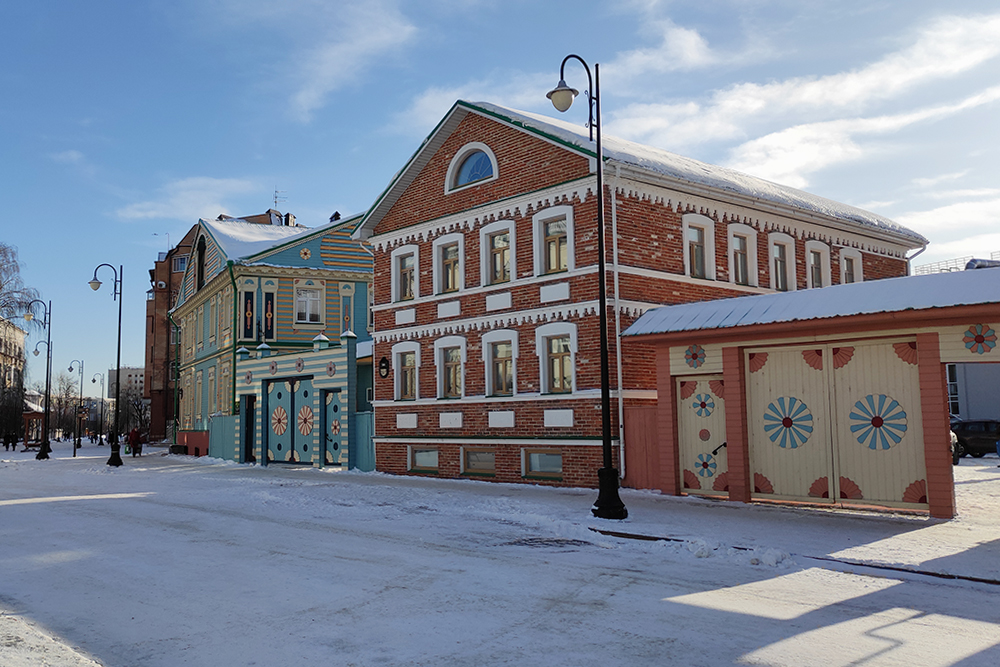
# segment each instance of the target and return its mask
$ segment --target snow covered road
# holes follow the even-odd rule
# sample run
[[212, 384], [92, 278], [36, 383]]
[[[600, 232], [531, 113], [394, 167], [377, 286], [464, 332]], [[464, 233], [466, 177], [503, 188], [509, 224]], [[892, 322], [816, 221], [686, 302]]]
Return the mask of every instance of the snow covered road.
[[[57, 449], [55, 459], [40, 463], [30, 454], [0, 452], [0, 665], [174, 666], [179, 665], [728, 665], [1000, 665], [1000, 586], [843, 564], [847, 561], [1000, 581], [1000, 471], [995, 457], [964, 461], [956, 470], [960, 518], [946, 522], [916, 516], [751, 506], [623, 490], [630, 517], [626, 522], [601, 522], [589, 516], [596, 492], [279, 467], [262, 468], [172, 456], [127, 457], [119, 470], [105, 467], [106, 448], [87, 446], [75, 460]], [[590, 527], [672, 538], [677, 541], [628, 540], [597, 534]]]

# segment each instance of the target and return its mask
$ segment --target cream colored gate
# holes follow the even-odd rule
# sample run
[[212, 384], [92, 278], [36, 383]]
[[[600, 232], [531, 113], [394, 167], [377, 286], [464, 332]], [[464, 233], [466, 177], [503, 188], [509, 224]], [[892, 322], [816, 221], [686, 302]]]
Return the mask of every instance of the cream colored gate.
[[822, 362], [826, 352], [816, 345], [807, 347], [759, 349], [746, 351], [748, 423], [753, 496], [796, 500], [807, 499], [820, 500], [831, 497], [826, 487], [833, 463], [828, 392], [828, 372]]
[[708, 495], [725, 495], [728, 490], [726, 449], [722, 446], [726, 441], [725, 422], [724, 383], [721, 375], [687, 376], [677, 380], [679, 453], [682, 472], [682, 485], [686, 493]]
[[754, 496], [782, 499], [927, 507], [919, 383], [914, 344], [910, 340], [844, 345], [816, 345], [748, 350], [746, 354], [748, 421]]
[[889, 343], [863, 344], [839, 348], [834, 363], [834, 406], [836, 431], [838, 496], [842, 501], [862, 503], [874, 501], [881, 505], [927, 506], [926, 477], [918, 372], [914, 343], [902, 340]]

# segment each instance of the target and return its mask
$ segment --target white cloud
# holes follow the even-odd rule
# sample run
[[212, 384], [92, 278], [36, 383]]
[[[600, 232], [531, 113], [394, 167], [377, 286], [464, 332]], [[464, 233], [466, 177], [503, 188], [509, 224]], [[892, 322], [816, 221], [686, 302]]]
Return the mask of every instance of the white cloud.
[[963, 170], [963, 171], [944, 174], [932, 177], [913, 178], [913, 183], [917, 186], [922, 188], [931, 187], [943, 182], [959, 180], [968, 174], [968, 170]]
[[886, 135], [918, 123], [939, 120], [1000, 99], [1000, 85], [983, 91], [954, 104], [925, 108], [908, 113], [870, 118], [857, 118], [798, 125], [744, 143], [731, 151], [727, 165], [739, 170], [795, 187], [804, 188], [808, 183], [808, 174], [838, 163], [861, 159], [871, 154], [871, 150], [860, 145], [856, 139], [860, 137]]
[[968, 238], [975, 234], [997, 229], [997, 210], [1000, 210], [1000, 196], [995, 198], [972, 201], [961, 201], [928, 210], [905, 213], [894, 216], [896, 221], [931, 238], [945, 232], [950, 236], [961, 234]]
[[116, 211], [117, 216], [126, 220], [162, 219], [173, 219], [192, 224], [200, 218], [212, 219], [221, 213], [229, 213], [227, 206], [223, 203], [226, 198], [254, 191], [258, 188], [252, 181], [241, 179], [220, 179], [205, 177], [191, 177], [171, 182], [159, 189], [157, 198], [145, 201], [133, 203]]
[[75, 150], [68, 150], [53, 154], [50, 157], [56, 162], [64, 164], [80, 164], [84, 162], [85, 158], [82, 152]]

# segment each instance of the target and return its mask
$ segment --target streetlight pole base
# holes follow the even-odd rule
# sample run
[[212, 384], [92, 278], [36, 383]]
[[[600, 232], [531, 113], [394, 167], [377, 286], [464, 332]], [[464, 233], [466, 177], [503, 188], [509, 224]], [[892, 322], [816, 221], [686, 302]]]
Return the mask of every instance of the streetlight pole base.
[[39, 446], [39, 450], [36, 455], [36, 460], [47, 460], [50, 458], [49, 453], [51, 450], [49, 443], [44, 442]]
[[628, 512], [619, 496], [619, 474], [616, 468], [602, 468], [598, 470], [599, 482], [599, 495], [592, 509], [593, 515], [598, 518], [620, 520], [627, 518]]
[[123, 465], [123, 461], [120, 455], [120, 444], [114, 442], [111, 446], [111, 454], [107, 462], [107, 465], [112, 466], [119, 467]]

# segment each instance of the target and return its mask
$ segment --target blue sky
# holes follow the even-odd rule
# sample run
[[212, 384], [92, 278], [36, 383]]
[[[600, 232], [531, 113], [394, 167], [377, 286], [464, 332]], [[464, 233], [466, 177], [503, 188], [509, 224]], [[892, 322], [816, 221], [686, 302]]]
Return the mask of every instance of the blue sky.
[[[427, 0], [421, 2], [288, 0], [110, 0], [88, 3], [53, 1], [3, 4], [0, 14], [0, 186], [5, 212], [0, 239], [19, 248], [25, 280], [53, 302], [54, 370], [64, 370], [73, 358], [86, 361], [86, 394], [97, 394], [89, 376], [113, 366], [117, 310], [110, 293], [111, 271], [101, 270], [106, 286], [94, 294], [86, 284], [100, 262], [124, 265], [123, 365], [143, 364], [145, 297], [155, 256], [203, 217], [260, 213], [272, 206], [275, 188], [286, 198], [278, 207], [308, 226], [367, 209], [456, 99], [485, 101], [556, 116], [543, 94], [556, 84], [561, 58], [572, 52], [600, 65], [605, 132], [740, 170], [883, 214], [924, 234], [933, 242], [915, 264], [1000, 250], [1000, 166], [994, 156], [1000, 133], [1000, 8], [989, 2], [907, 0], [634, 2]], [[582, 91], [586, 86], [583, 69], [570, 63], [566, 80]], [[31, 381], [44, 377], [43, 356], [29, 359]], [[585, 123], [584, 105], [575, 105], [565, 118]]]

